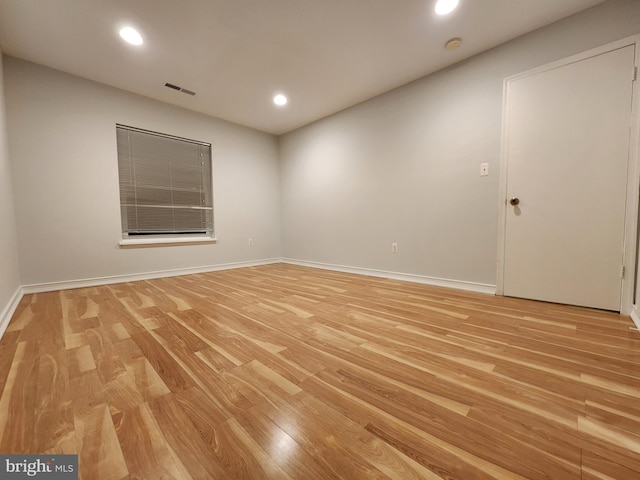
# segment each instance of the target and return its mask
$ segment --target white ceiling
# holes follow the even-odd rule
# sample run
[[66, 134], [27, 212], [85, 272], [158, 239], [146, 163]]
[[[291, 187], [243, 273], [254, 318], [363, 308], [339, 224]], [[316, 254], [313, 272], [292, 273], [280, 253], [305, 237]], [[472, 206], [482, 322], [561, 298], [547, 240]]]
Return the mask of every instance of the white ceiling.
[[[599, 3], [604, 0], [460, 0], [460, 7], [448, 17], [438, 17], [433, 13], [434, 0], [0, 0], [0, 47], [5, 53], [166, 102], [275, 134], [281, 134], [326, 116]], [[124, 43], [116, 33], [124, 23], [137, 27], [146, 41], [142, 47], [133, 47]], [[452, 37], [462, 37], [464, 45], [457, 51], [447, 51], [443, 44]], [[281, 91], [289, 97], [289, 105], [279, 108], [273, 105], [272, 96]], [[167, 81], [198, 93], [193, 97], [164, 87]]]

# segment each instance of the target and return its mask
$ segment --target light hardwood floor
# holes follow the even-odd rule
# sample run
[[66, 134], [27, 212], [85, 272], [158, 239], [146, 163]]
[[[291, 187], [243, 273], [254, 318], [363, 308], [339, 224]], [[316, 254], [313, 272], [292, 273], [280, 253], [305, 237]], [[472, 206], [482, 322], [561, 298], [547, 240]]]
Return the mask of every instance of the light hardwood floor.
[[81, 479], [290, 479], [294, 480], [369, 479], [640, 479], [640, 335], [629, 331], [630, 318], [604, 312], [472, 293], [279, 264], [260, 267], [25, 296], [0, 345], [0, 453], [78, 453]]

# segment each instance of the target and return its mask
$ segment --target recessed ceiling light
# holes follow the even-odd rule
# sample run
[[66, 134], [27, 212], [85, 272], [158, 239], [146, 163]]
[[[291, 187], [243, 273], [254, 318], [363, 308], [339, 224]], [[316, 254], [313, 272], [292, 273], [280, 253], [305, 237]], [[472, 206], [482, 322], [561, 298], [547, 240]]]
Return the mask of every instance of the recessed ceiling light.
[[127, 42], [133, 45], [143, 45], [143, 39], [139, 32], [135, 29], [131, 27], [123, 27], [119, 32], [120, 36]]
[[281, 106], [286, 105], [288, 100], [287, 100], [286, 96], [285, 96], [281, 94], [278, 94], [274, 96], [273, 101], [276, 105]]
[[435, 10], [436, 14], [441, 15], [446, 15], [452, 12], [459, 4], [459, 0], [438, 0], [435, 6]]

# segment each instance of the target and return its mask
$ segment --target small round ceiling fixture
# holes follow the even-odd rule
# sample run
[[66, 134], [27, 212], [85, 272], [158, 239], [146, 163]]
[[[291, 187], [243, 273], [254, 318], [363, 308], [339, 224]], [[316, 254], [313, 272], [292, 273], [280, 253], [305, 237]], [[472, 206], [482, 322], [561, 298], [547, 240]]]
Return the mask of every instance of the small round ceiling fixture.
[[445, 47], [448, 50], [454, 50], [458, 49], [461, 45], [462, 43], [462, 39], [458, 37], [450, 39], [446, 42]]
[[446, 15], [450, 13], [455, 10], [459, 3], [459, 0], [438, 0], [435, 6], [435, 10], [436, 14], [441, 15]]
[[130, 44], [135, 45], [143, 45], [143, 39], [141, 35], [137, 30], [132, 27], [123, 27], [119, 32], [120, 37]]
[[286, 96], [282, 94], [278, 94], [274, 96], [273, 101], [276, 105], [281, 106], [282, 106], [286, 105], [288, 101]]

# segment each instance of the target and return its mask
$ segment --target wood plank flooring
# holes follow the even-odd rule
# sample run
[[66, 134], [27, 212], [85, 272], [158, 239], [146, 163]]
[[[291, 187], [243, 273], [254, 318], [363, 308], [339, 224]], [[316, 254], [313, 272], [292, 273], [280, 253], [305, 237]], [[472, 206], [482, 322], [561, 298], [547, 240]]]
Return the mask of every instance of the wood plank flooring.
[[204, 274], [31, 295], [24, 297], [0, 344], [0, 453], [78, 453], [81, 479], [289, 479], [294, 480], [381, 479], [509, 479], [600, 480], [640, 478], [640, 334], [629, 331], [631, 320], [613, 313], [470, 293], [281, 264]]

